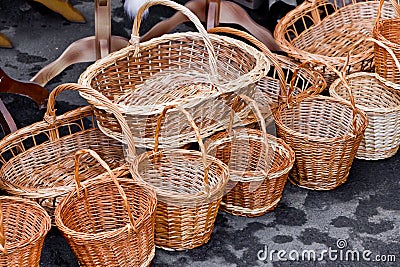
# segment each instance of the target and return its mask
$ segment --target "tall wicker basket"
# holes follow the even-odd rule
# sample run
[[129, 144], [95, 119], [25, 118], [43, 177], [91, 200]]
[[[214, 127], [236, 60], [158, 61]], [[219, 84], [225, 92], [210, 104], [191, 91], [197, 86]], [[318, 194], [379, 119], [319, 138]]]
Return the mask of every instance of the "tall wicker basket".
[[[373, 31], [373, 37], [387, 46], [393, 51], [397, 59], [400, 59], [400, 18], [382, 19], [381, 20], [382, 8], [385, 0], [380, 0], [380, 3]], [[376, 44], [375, 43], [374, 50], [374, 57], [375, 69], [376, 73], [387, 80], [395, 83], [400, 85], [400, 71], [397, 67], [395, 61], [385, 48]], [[398, 12], [400, 15], [400, 6], [395, 0], [391, 0], [390, 2]]]
[[[123, 144], [105, 135], [96, 127], [93, 111], [89, 106], [79, 108], [59, 116], [55, 115], [54, 105], [56, 96], [66, 90], [82, 90], [86, 93], [95, 96], [117, 114], [118, 119], [122, 118], [119, 112], [111, 103], [107, 98], [92, 89], [86, 89], [77, 84], [63, 84], [54, 89], [50, 95], [44, 121], [35, 123], [20, 129], [4, 138], [0, 142], [1, 177], [0, 181], [1, 189], [12, 195], [37, 200], [52, 217], [56, 206], [62, 197], [73, 188], [73, 177], [74, 153], [80, 149], [94, 149], [113, 169], [125, 163]], [[82, 173], [82, 180], [87, 180], [103, 172], [98, 163], [90, 158], [84, 158], [81, 165]], [[125, 138], [133, 150], [134, 148], [132, 137]], [[127, 127], [124, 132], [130, 131]]]
[[[179, 104], [191, 113], [200, 128], [202, 137], [209, 136], [213, 133], [223, 129], [227, 124], [226, 112], [219, 112], [230, 107], [232, 101], [236, 94], [244, 94], [253, 97], [255, 84], [268, 72], [270, 65], [260, 51], [241, 41], [231, 38], [208, 34], [197, 17], [188, 8], [169, 0], [148, 0], [141, 8], [135, 18], [129, 46], [94, 63], [80, 76], [79, 83], [85, 86], [93, 88], [117, 103], [119, 108], [124, 114], [135, 138], [136, 146], [150, 149], [154, 148], [154, 138], [157, 119], [165, 106]], [[139, 30], [143, 13], [148, 8], [158, 4], [174, 8], [190, 19], [199, 31], [168, 34], [139, 44]], [[196, 141], [195, 135], [190, 129], [189, 125], [177, 129], [176, 121], [186, 122], [185, 117], [177, 111], [172, 111], [160, 135], [160, 148], [168, 147], [173, 148], [180, 147]], [[112, 113], [94, 98], [82, 93], [81, 95], [93, 106], [101, 129], [108, 135], [121, 140], [119, 126]], [[239, 116], [248, 113], [248, 111], [238, 111]]]
[[39, 267], [39, 265], [44, 239], [51, 227], [51, 219], [44, 209], [35, 202], [17, 197], [4, 196], [0, 196], [0, 266], [27, 267], [25, 266]]
[[261, 131], [256, 129], [244, 128], [232, 129], [234, 117], [234, 109], [232, 109], [229, 130], [215, 134], [206, 140], [205, 145], [208, 154], [216, 157], [229, 166], [230, 176], [227, 192], [222, 199], [221, 205], [221, 209], [231, 214], [249, 217], [253, 217], [260, 216], [275, 209], [282, 196], [283, 190], [287, 180], [288, 174], [293, 165], [295, 156], [293, 150], [286, 144], [282, 140], [271, 135], [267, 134], [265, 122], [256, 102], [245, 96], [240, 96], [236, 99], [242, 98], [247, 104], [252, 105], [255, 113], [261, 125]]
[[[199, 130], [190, 114], [179, 106], [169, 106], [164, 109], [159, 118], [156, 133], [154, 150], [142, 154], [136, 157], [131, 167], [131, 172], [138, 173], [139, 178], [156, 190], [158, 202], [156, 211], [155, 236], [155, 245], [168, 250], [182, 250], [191, 249], [203, 245], [210, 239], [222, 197], [224, 193], [229, 176], [228, 167], [219, 160], [207, 154], [200, 136]], [[179, 149], [166, 149], [158, 150], [158, 137], [161, 127], [161, 123], [167, 111], [175, 107], [181, 111], [187, 118], [196, 134], [201, 152], [193, 150]]]
[[[289, 93], [287, 103], [280, 106], [274, 115], [277, 129], [278, 136], [284, 140], [294, 151], [296, 158], [295, 163], [289, 178], [292, 183], [299, 186], [314, 190], [331, 190], [342, 184], [347, 180], [351, 166], [368, 122], [366, 114], [355, 107], [354, 99], [349, 89], [351, 104], [345, 101], [325, 96], [305, 96], [301, 94], [294, 98], [291, 98]], [[331, 70], [341, 76], [339, 72], [331, 66]]]
[[[55, 214], [56, 224], [74, 252], [81, 266], [101, 266], [108, 267], [131, 266], [149, 266], [155, 254], [154, 237], [154, 230], [155, 210], [157, 201], [155, 192], [146, 185], [136, 182], [137, 178], [131, 174], [126, 166], [111, 170], [107, 164], [92, 150], [80, 150], [75, 155], [75, 179], [76, 187], [58, 205]], [[79, 158], [87, 153], [96, 159], [107, 172], [93, 179], [84, 186], [79, 183]]]
[[[304, 2], [288, 13], [279, 21], [275, 29], [274, 34], [275, 40], [282, 50], [289, 54], [293, 58], [302, 62], [308, 60], [315, 60], [329, 64], [339, 69], [346, 62], [347, 53], [353, 44], [357, 42], [360, 38], [372, 36], [374, 22], [379, 6], [379, 0], [368, 0], [364, 1], [354, 0], [347, 1], [343, 0], [336, 0], [332, 1], [324, 0], [312, 0]], [[372, 44], [368, 46], [359, 46], [354, 52], [350, 60], [348, 72], [351, 72], [372, 70], [373, 47]], [[381, 17], [385, 19], [394, 18], [399, 15], [398, 10], [394, 9], [391, 4], [384, 3]], [[329, 70], [329, 68], [318, 66], [317, 70], [322, 72], [329, 86], [336, 78], [335, 73]]]

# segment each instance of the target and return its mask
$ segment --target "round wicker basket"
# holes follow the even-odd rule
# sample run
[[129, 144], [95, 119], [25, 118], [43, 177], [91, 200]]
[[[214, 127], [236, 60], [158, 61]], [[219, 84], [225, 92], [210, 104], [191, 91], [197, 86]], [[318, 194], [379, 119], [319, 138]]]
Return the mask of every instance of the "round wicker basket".
[[231, 214], [249, 217], [253, 217], [260, 216], [275, 209], [282, 196], [284, 186], [287, 180], [288, 174], [294, 163], [294, 153], [292, 149], [280, 139], [268, 134], [267, 135], [265, 122], [256, 102], [245, 96], [240, 96], [236, 99], [242, 99], [251, 104], [261, 126], [261, 130], [245, 128], [232, 129], [234, 109], [232, 109], [229, 130], [215, 134], [206, 140], [205, 144], [208, 154], [214, 156], [229, 166], [230, 178], [227, 188], [227, 192], [224, 196], [221, 203], [221, 209]]
[[[131, 167], [131, 172], [135, 172], [146, 183], [156, 190], [158, 202], [156, 211], [155, 234], [155, 245], [168, 250], [183, 250], [195, 248], [206, 243], [210, 239], [221, 200], [224, 193], [229, 176], [228, 167], [219, 160], [211, 156], [207, 155], [198, 128], [190, 114], [179, 106], [167, 106], [159, 117], [155, 139], [155, 146], [153, 150], [142, 154], [136, 157]], [[168, 109], [175, 108], [185, 114], [196, 134], [201, 151], [181, 149], [168, 149], [158, 150], [158, 136], [161, 126], [161, 122]]]
[[44, 209], [35, 202], [23, 198], [7, 196], [0, 196], [0, 265], [4, 266], [27, 267], [25, 266], [39, 267], [40, 258], [45, 237], [51, 228], [51, 219]]
[[[155, 192], [145, 184], [137, 182], [138, 178], [131, 174], [127, 166], [123, 166], [113, 170], [92, 150], [79, 150], [75, 155], [75, 188], [63, 199], [57, 207], [55, 214], [56, 224], [65, 238], [82, 266], [105, 266], [109, 267], [130, 266], [149, 266], [155, 254], [154, 235], [155, 210], [157, 201]], [[79, 159], [84, 155], [89, 155], [96, 159], [107, 171], [96, 177], [83, 186], [79, 181]]]
[[[355, 107], [354, 99], [352, 96], [350, 88], [346, 87], [349, 91], [351, 103], [331, 97], [323, 96], [310, 96], [301, 94], [294, 98], [289, 95], [287, 104], [281, 105], [274, 115], [278, 136], [284, 140], [295, 152], [296, 160], [290, 175], [289, 180], [296, 185], [314, 190], [331, 190], [344, 183], [348, 178], [350, 169], [368, 123], [367, 115], [362, 111]], [[341, 76], [339, 72], [331, 66], [331, 70]]]

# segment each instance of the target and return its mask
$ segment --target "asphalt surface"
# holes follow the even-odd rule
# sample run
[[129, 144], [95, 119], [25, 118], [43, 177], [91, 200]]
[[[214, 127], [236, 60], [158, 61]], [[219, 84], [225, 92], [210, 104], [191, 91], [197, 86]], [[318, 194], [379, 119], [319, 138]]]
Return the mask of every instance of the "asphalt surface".
[[[347, 266], [400, 266], [400, 157], [398, 152], [393, 158], [376, 161], [355, 160], [347, 182], [335, 190], [324, 192], [317, 192], [299, 188], [287, 182], [282, 198], [276, 210], [261, 217], [251, 218], [238, 217], [219, 212], [211, 239], [207, 244], [192, 250], [180, 252], [168, 252], [158, 248], [151, 266]], [[43, 67], [56, 59], [69, 44], [78, 39], [94, 34], [94, 20], [93, 1], [87, 0], [76, 1], [70, 0], [72, 4], [85, 15], [87, 23], [83, 24], [71, 23], [38, 4], [21, 0], [0, 0], [0, 31], [11, 39], [14, 49], [0, 49], [0, 65], [11, 77], [22, 80], [29, 80]], [[54, 227], [46, 238], [41, 260], [41, 266], [79, 266], [67, 243]], [[14, 117], [19, 129], [43, 118], [44, 111], [37, 108], [31, 100], [21, 96], [0, 94], [0, 96]], [[129, 38], [132, 22], [124, 13], [122, 1], [112, 1], [112, 34]], [[50, 91], [61, 83], [77, 81], [79, 75], [90, 63], [72, 65], [45, 86]], [[74, 93], [60, 95], [57, 103], [58, 112], [64, 112], [86, 104], [84, 100]], [[173, 11], [155, 7], [143, 24], [143, 32], [156, 22], [171, 15]], [[278, 16], [267, 12], [265, 7], [251, 14], [262, 24], [272, 28], [271, 19]], [[314, 251], [318, 255], [325, 253], [324, 260], [308, 260], [307, 255]], [[190, 25], [183, 25], [175, 30], [190, 30]], [[361, 259], [351, 257], [351, 253], [357, 253]], [[278, 257], [278, 250], [284, 251], [280, 253], [281, 261]], [[273, 261], [268, 257], [273, 254]]]

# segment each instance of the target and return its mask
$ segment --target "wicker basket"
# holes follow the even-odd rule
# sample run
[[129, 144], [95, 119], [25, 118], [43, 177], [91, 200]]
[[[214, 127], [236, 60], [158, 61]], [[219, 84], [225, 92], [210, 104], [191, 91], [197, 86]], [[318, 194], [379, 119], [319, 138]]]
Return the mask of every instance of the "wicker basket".
[[[301, 94], [294, 98], [289, 95], [287, 104], [281, 105], [274, 115], [277, 129], [278, 136], [284, 140], [294, 151], [296, 158], [294, 166], [290, 174], [289, 180], [294, 184], [302, 187], [314, 190], [330, 190], [335, 188], [343, 183], [347, 180], [351, 166], [368, 122], [366, 114], [355, 107], [353, 98], [351, 96], [351, 104], [345, 101], [325, 96], [305, 96]], [[334, 67], [329, 68], [340, 76], [341, 75]]]
[[[80, 76], [79, 83], [85, 86], [91, 87], [118, 103], [119, 108], [123, 112], [135, 138], [136, 146], [152, 149], [154, 145], [154, 138], [157, 119], [164, 107], [174, 104], [178, 104], [186, 109], [194, 118], [201, 131], [202, 137], [209, 136], [215, 132], [224, 129], [228, 123], [227, 119], [232, 101], [236, 94], [245, 94], [253, 98], [255, 83], [259, 80], [269, 71], [269, 64], [258, 50], [236, 39], [214, 35], [208, 35], [198, 18], [185, 7], [169, 0], [148, 0], [141, 8], [135, 18], [132, 32], [131, 45], [96, 62], [92, 65]], [[150, 7], [158, 4], [173, 8], [181, 12], [189, 18], [197, 28], [199, 32], [188, 32], [167, 34], [139, 44], [139, 29], [143, 12]], [[160, 135], [160, 147], [177, 148], [196, 141], [195, 135], [190, 129], [189, 125], [176, 125], [177, 121], [188, 123], [182, 113], [176, 112], [170, 114], [166, 122], [168, 126], [164, 127]], [[121, 140], [119, 126], [112, 114], [98, 102], [95, 98], [82, 94], [85, 99], [95, 107], [96, 115], [101, 129], [108, 135]], [[239, 116], [247, 114], [248, 110], [239, 112]]]
[[[384, 0], [381, 0], [380, 3], [377, 16], [373, 30], [373, 37], [387, 46], [392, 50], [398, 59], [400, 59], [400, 18], [385, 19], [381, 19], [382, 7], [384, 3]], [[395, 83], [400, 84], [400, 70], [396, 66], [395, 60], [391, 57], [386, 49], [376, 44], [374, 47], [374, 54], [375, 72], [387, 80]], [[400, 7], [395, 0], [390, 0], [391, 4], [398, 10], [398, 14], [400, 14]]]
[[[80, 150], [75, 155], [76, 162], [75, 175], [76, 188], [65, 197], [56, 208], [55, 217], [56, 224], [72, 249], [81, 266], [101, 266], [108, 267], [131, 266], [149, 266], [155, 254], [154, 233], [155, 210], [157, 201], [155, 192], [147, 186], [136, 181], [136, 177], [132, 176], [127, 166], [111, 170], [107, 164], [92, 150]], [[79, 158], [88, 153], [105, 168], [107, 172], [91, 180], [83, 187], [79, 181]]]
[[156, 212], [155, 245], [168, 250], [183, 250], [195, 248], [206, 243], [210, 239], [217, 213], [229, 176], [228, 167], [218, 159], [207, 155], [197, 127], [190, 114], [180, 106], [176, 106], [187, 118], [196, 133], [201, 151], [178, 149], [170, 149], [158, 150], [158, 136], [161, 126], [161, 122], [167, 111], [175, 106], [167, 106], [159, 117], [156, 133], [154, 150], [141, 154], [136, 158], [131, 167], [131, 172], [138, 173], [139, 177], [156, 190], [158, 202]]
[[[299, 63], [294, 61], [288, 57], [272, 53], [265, 45], [253, 36], [243, 31], [228, 27], [218, 27], [207, 30], [210, 33], [223, 33], [239, 37], [255, 46], [263, 52], [267, 59], [271, 64], [270, 70], [267, 75], [257, 82], [254, 100], [256, 100], [265, 118], [263, 106], [269, 106], [273, 113], [282, 101], [286, 101], [281, 93], [283, 87], [289, 89], [289, 84]], [[302, 70], [298, 70], [296, 78], [294, 82], [294, 89], [292, 94], [296, 95], [304, 91], [315, 94], [321, 93], [326, 87], [326, 82], [321, 73], [305, 68], [300, 69]], [[257, 121], [257, 118], [251, 118], [251, 121]], [[266, 112], [270, 112], [268, 108]]]
[[51, 219], [44, 209], [34, 202], [29, 200], [16, 197], [0, 196], [0, 266], [27, 267], [25, 266], [39, 267], [39, 265], [44, 239], [51, 227]]
[[[352, 45], [361, 38], [366, 37], [371, 37], [374, 23], [379, 6], [379, 1], [375, 0], [357, 1], [358, 0], [344, 1], [335, 1], [332, 3], [326, 0], [314, 0], [310, 1], [305, 1], [294, 9], [286, 14], [278, 23], [275, 29], [274, 34], [275, 39], [280, 48], [294, 58], [302, 62], [306, 60], [315, 60], [326, 63], [338, 68], [342, 66], [346, 60], [347, 52]], [[369, 46], [361, 46], [356, 49], [351, 58], [348, 73], [373, 69], [372, 68], [373, 49], [372, 44]], [[396, 11], [391, 4], [385, 3], [382, 10], [382, 18], [387, 19], [396, 17]], [[336, 79], [336, 75], [328, 68], [322, 67], [318, 67], [329, 85]]]
[[[349, 95], [346, 86], [350, 86], [356, 103], [358, 108], [367, 114], [369, 122], [356, 155], [357, 158], [368, 160], [377, 160], [387, 158], [395, 155], [399, 149], [400, 143], [400, 84], [394, 87], [392, 83], [385, 82], [379, 75], [375, 73], [358, 72], [349, 75], [343, 79], [339, 78], [331, 85], [329, 91], [331, 96], [343, 100], [349, 101]], [[400, 65], [393, 52], [389, 48], [379, 41], [375, 41], [377, 45], [386, 50], [388, 54], [393, 56], [395, 63], [400, 70]]]
[[226, 192], [222, 200], [220, 208], [229, 213], [236, 215], [251, 217], [260, 216], [270, 211], [274, 210], [280, 200], [287, 180], [288, 174], [294, 163], [294, 153], [292, 149], [280, 139], [268, 134], [267, 134], [264, 120], [256, 102], [244, 96], [240, 97], [248, 103], [252, 105], [261, 125], [261, 131], [259, 130], [246, 128], [232, 129], [234, 109], [232, 110], [229, 130], [218, 133], [212, 136], [204, 143], [208, 154], [214, 156], [229, 166], [230, 177]]
[[[73, 188], [73, 176], [74, 154], [77, 149], [94, 149], [113, 169], [125, 163], [123, 145], [117, 141], [104, 135], [99, 129], [95, 128], [94, 114], [90, 106], [82, 107], [56, 117], [54, 106], [56, 96], [64, 90], [77, 90], [81, 87], [77, 84], [65, 84], [59, 86], [51, 92], [44, 120], [20, 129], [0, 140], [1, 184], [1, 189], [12, 195], [37, 200], [53, 218], [54, 208], [62, 197]], [[82, 174], [82, 180], [86, 180], [99, 174], [99, 164], [90, 158], [86, 158], [81, 164]], [[111, 102], [106, 98], [92, 89], [86, 89], [86, 93], [92, 93], [105, 101]], [[132, 138], [125, 138], [132, 143]], [[116, 114], [120, 113], [115, 109]]]

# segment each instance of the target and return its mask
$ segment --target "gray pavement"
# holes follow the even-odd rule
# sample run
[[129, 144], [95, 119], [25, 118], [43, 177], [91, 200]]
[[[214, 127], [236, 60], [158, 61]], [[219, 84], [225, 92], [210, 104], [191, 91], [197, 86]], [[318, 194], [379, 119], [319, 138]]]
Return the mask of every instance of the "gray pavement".
[[[317, 192], [299, 188], [287, 183], [281, 201], [275, 211], [257, 218], [245, 218], [233, 216], [220, 212], [217, 218], [211, 240], [206, 244], [193, 250], [180, 252], [169, 252], [157, 249], [152, 266], [312, 266], [400, 266], [400, 158], [399, 153], [392, 158], [378, 161], [355, 160], [347, 182], [333, 191]], [[87, 23], [83, 24], [70, 23], [58, 15], [34, 3], [22, 0], [0, 0], [0, 31], [9, 37], [14, 45], [14, 49], [0, 49], [0, 66], [12, 77], [23, 80], [29, 80], [43, 67], [57, 58], [70, 43], [78, 39], [94, 34], [94, 16], [92, 0], [69, 1], [86, 16]], [[78, 266], [75, 258], [65, 241], [56, 229], [52, 229], [46, 239], [42, 255], [41, 266]], [[0, 95], [14, 117], [19, 128], [42, 119], [43, 111], [38, 109], [30, 100], [20, 96], [10, 95]], [[132, 21], [124, 14], [122, 1], [114, 0], [112, 4], [112, 34], [129, 37]], [[70, 67], [45, 86], [49, 91], [61, 83], [77, 81], [79, 75], [90, 63], [82, 63]], [[58, 100], [59, 111], [69, 110], [87, 103], [75, 93], [62, 94]], [[144, 22], [143, 31], [164, 17], [170, 16], [172, 12], [158, 7]], [[176, 30], [186, 30], [191, 26], [183, 25]], [[317, 257], [313, 261], [313, 252]], [[360, 259], [354, 258], [358, 254]]]

